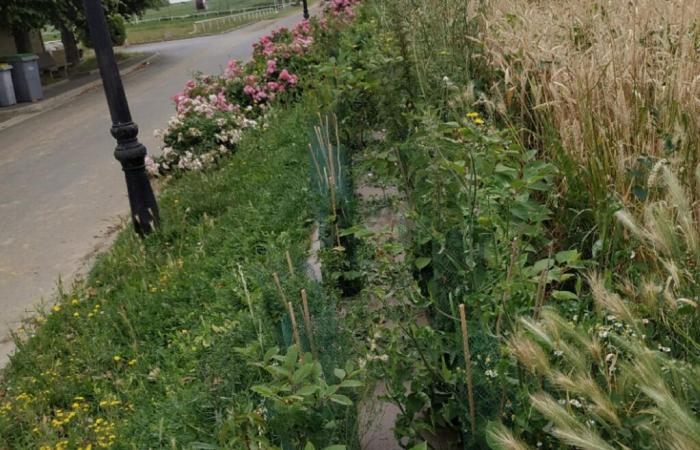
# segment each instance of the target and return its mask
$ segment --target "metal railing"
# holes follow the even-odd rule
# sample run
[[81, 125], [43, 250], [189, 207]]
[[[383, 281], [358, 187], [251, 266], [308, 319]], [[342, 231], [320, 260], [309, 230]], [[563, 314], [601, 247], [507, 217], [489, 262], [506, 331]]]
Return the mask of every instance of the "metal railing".
[[208, 32], [219, 28], [226, 25], [231, 25], [248, 20], [262, 17], [273, 14], [277, 14], [282, 8], [278, 5], [271, 6], [238, 13], [221, 17], [212, 18], [194, 22], [194, 33]]
[[145, 19], [134, 18], [130, 23], [137, 24], [189, 19], [202, 17], [217, 16], [228, 16], [252, 12], [274, 8], [278, 10], [288, 6], [292, 3], [283, 1], [281, 1], [261, 6], [239, 9], [222, 10], [201, 12], [183, 15], [173, 16], [167, 16]]

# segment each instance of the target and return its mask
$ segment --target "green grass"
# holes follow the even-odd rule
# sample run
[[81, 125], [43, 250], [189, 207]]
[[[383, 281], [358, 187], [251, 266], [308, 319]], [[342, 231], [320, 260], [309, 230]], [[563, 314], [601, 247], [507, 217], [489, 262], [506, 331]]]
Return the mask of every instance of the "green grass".
[[233, 24], [225, 24], [194, 33], [194, 22], [201, 20], [203, 18], [191, 18], [160, 22], [154, 22], [132, 23], [127, 25], [127, 41], [130, 45], [179, 39], [204, 35], [221, 33], [269, 17], [275, 17], [274, 13], [260, 18], [255, 18], [245, 19]]
[[[98, 68], [97, 61], [92, 50], [89, 50], [80, 63], [75, 67], [70, 69], [69, 73], [73, 73], [77, 74], [89, 72]], [[128, 53], [116, 51], [114, 54], [115, 58], [118, 63], [125, 61], [129, 59], [136, 58], [140, 57], [144, 55], [143, 53]]]
[[[62, 295], [57, 305], [28, 325], [32, 337], [22, 343], [0, 380], [0, 448], [25, 449], [66, 442], [67, 448], [113, 442], [116, 448], [194, 448], [222, 448], [237, 448], [232, 439], [242, 433], [241, 416], [261, 406], [261, 400], [248, 389], [251, 384], [265, 378], [261, 371], [247, 363], [247, 356], [260, 354], [259, 339], [268, 347], [283, 343], [282, 310], [270, 276], [274, 270], [281, 273], [290, 298], [302, 284], [302, 277], [287, 279], [284, 252], [288, 249], [299, 270], [307, 250], [312, 207], [308, 186], [309, 164], [306, 145], [314, 109], [300, 106], [281, 114], [269, 131], [247, 135], [236, 154], [224, 161], [219, 169], [204, 173], [189, 173], [167, 184], [160, 199], [163, 228], [143, 241], [128, 232], [121, 233], [112, 249], [99, 260], [86, 281]], [[250, 311], [238, 273], [239, 267], [246, 279], [253, 305]], [[319, 309], [318, 288], [310, 300], [314, 311]], [[259, 337], [255, 323], [260, 320], [263, 332]]]
[[46, 42], [60, 40], [61, 38], [60, 32], [57, 30], [52, 26], [48, 25], [42, 29], [42, 37], [45, 43]]
[[131, 45], [150, 42], [154, 42], [178, 39], [194, 36], [193, 31], [194, 28], [193, 23], [200, 19], [181, 19], [164, 22], [156, 22], [134, 23], [127, 25], [127, 43]]

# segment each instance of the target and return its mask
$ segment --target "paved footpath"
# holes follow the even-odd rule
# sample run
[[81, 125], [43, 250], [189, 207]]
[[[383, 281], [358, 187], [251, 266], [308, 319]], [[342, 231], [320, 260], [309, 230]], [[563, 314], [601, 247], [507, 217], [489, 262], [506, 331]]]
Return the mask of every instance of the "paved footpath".
[[[60, 277], [66, 285], [89, 265], [92, 256], [108, 245], [112, 232], [128, 211], [123, 174], [112, 154], [115, 143], [109, 134], [110, 120], [102, 88], [98, 87], [63, 106], [37, 115], [19, 124], [0, 131], [0, 368], [13, 348], [9, 333], [17, 327], [21, 318], [41, 303], [51, 301]], [[159, 144], [153, 134], [155, 129], [164, 128], [173, 111], [172, 96], [180, 90], [195, 71], [218, 74], [230, 58], [245, 59], [250, 57], [252, 44], [277, 26], [292, 26], [301, 19], [301, 13], [250, 25], [226, 34], [130, 47], [130, 51], [160, 53], [148, 66], [126, 77], [124, 81], [134, 119], [141, 129], [140, 138], [151, 152], [157, 152]]]

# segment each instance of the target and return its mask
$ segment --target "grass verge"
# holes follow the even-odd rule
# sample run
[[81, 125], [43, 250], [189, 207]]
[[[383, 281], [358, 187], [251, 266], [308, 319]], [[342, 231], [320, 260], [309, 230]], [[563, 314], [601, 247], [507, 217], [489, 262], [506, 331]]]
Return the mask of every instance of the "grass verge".
[[[266, 402], [248, 388], [269, 378], [264, 370], [249, 363], [262, 359], [263, 349], [290, 342], [288, 328], [271, 276], [272, 272], [287, 273], [286, 250], [298, 268], [307, 251], [311, 217], [308, 179], [307, 132], [314, 114], [303, 104], [281, 115], [269, 131], [252, 133], [242, 141], [239, 151], [214, 172], [186, 174], [168, 184], [160, 200], [164, 227], [142, 242], [131, 233], [122, 233], [111, 251], [100, 259], [86, 281], [62, 295], [51, 311], [38, 315], [27, 331], [32, 336], [22, 343], [3, 374], [0, 392], [0, 448], [146, 448], [244, 448], [239, 440], [258, 433], [260, 425], [254, 421], [266, 412]], [[303, 277], [282, 276], [282, 286], [296, 289], [305, 285]], [[319, 314], [319, 290], [307, 285], [313, 314]], [[324, 429], [327, 440], [335, 434]], [[273, 435], [272, 440], [290, 439]]]

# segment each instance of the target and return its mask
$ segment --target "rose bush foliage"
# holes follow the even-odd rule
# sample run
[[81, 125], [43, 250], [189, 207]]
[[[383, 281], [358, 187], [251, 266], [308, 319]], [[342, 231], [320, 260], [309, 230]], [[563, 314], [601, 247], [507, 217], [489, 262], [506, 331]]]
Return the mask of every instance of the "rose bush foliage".
[[146, 167], [149, 174], [156, 176], [176, 170], [200, 170], [212, 164], [235, 149], [245, 130], [268, 126], [267, 119], [270, 108], [277, 102], [291, 102], [298, 96], [303, 86], [303, 80], [313, 66], [322, 60], [324, 49], [323, 43], [329, 35], [335, 34], [343, 24], [355, 17], [353, 8], [360, 0], [334, 0], [326, 4], [323, 18], [304, 20], [291, 29], [283, 27], [260, 39], [253, 47], [253, 56], [250, 62], [244, 64], [236, 60], [229, 61], [223, 73], [217, 76], [200, 74], [187, 82], [183, 90], [173, 97], [177, 113], [169, 121], [166, 129], [157, 131], [164, 143], [161, 155], [155, 158], [146, 156]]

